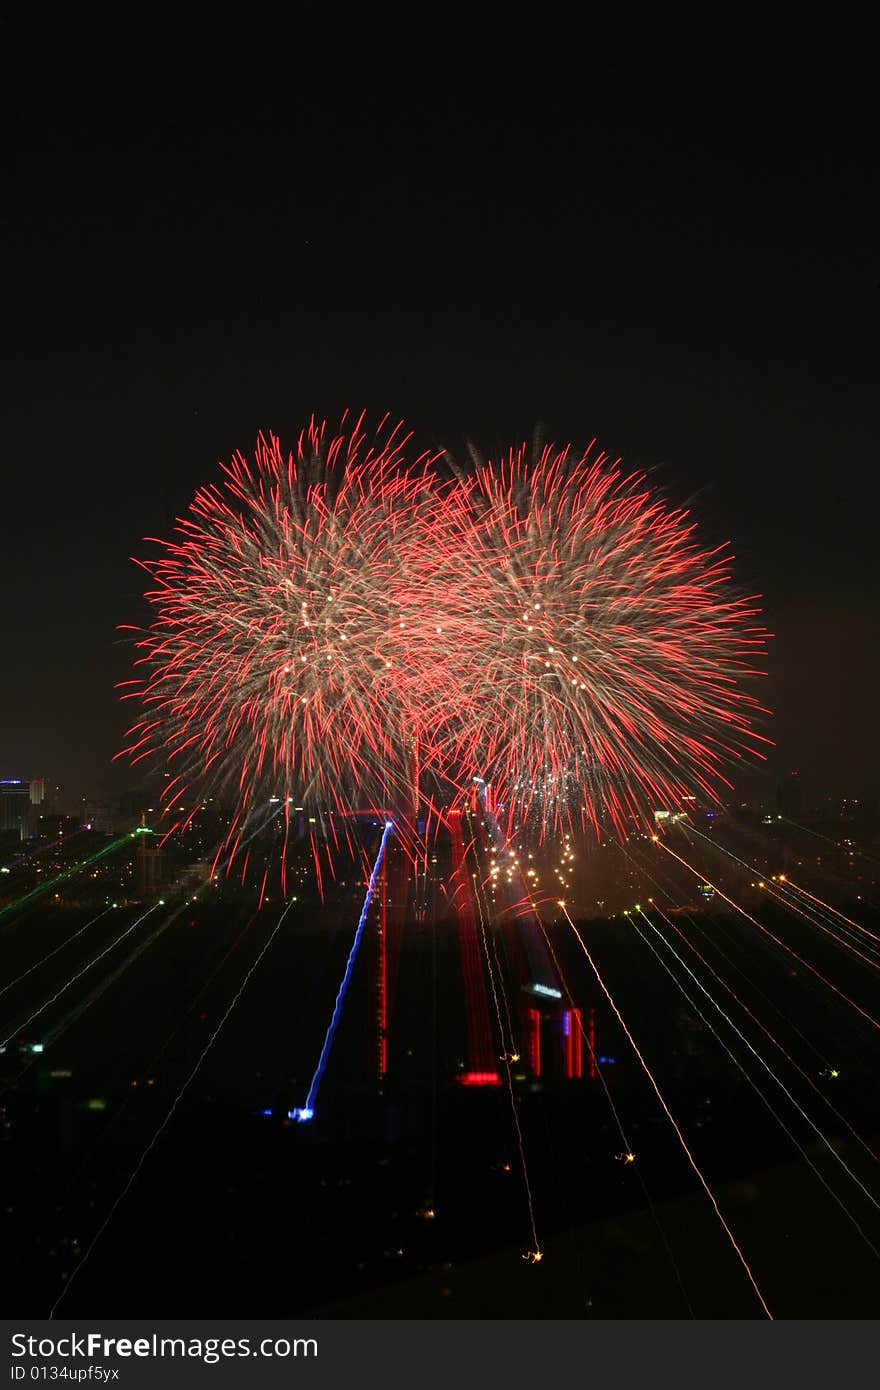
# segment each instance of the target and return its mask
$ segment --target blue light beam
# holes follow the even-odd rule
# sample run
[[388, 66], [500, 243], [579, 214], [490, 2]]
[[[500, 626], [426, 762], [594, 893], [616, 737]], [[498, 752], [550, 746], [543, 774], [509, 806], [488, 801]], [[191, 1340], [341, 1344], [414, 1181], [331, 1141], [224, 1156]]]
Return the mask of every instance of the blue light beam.
[[314, 1116], [316, 1099], [341, 1014], [342, 1007], [365, 926], [368, 912], [375, 889], [388, 838], [393, 828], [393, 822], [386, 820], [376, 859], [373, 866], [351, 950], [337, 995], [332, 1016], [326, 1033], [321, 1053], [310, 1086], [305, 1105], [289, 1112], [289, 1116], [301, 1123], [310, 1121]]

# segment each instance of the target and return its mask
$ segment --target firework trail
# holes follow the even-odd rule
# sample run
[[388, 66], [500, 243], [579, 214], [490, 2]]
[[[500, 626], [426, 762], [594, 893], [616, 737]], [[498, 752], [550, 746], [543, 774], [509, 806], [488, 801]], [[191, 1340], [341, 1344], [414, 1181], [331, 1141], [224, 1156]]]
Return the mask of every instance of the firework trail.
[[[725, 902], [775, 944], [794, 959], [837, 996], [845, 1002], [874, 1028], [880, 1030], [880, 1021], [837, 986], [825, 975], [813, 966], [803, 957], [750, 914], [736, 901], [714, 884], [716, 895]], [[701, 879], [703, 874], [666, 844], [658, 841], [663, 850], [691, 872], [696, 877]]]
[[[828, 1193], [853, 1223], [874, 1254], [880, 1259], [880, 1254], [842, 1200], [826, 1180], [806, 1149], [800, 1144], [740, 1060], [730, 1048], [677, 977], [667, 962], [638, 926], [633, 913], [627, 912], [626, 916], [635, 930], [673, 981], [687, 1002], [725, 1051], [730, 1059], [795, 1146]], [[690, 969], [679, 954], [642, 909], [638, 908], [634, 911], [654, 933], [727, 1024], [780, 1089], [801, 1117], [816, 1134], [823, 1145], [876, 1209], [880, 1205], [874, 1195], [861, 1181], [769, 1065]]]
[[82, 927], [65, 939], [56, 947], [45, 954], [20, 974], [8, 982], [0, 988], [0, 997], [6, 993], [51, 959], [57, 955], [97, 922], [101, 920], [110, 912], [114, 910], [115, 904], [106, 906], [103, 910], [88, 920]]
[[251, 978], [276, 938], [292, 906], [289, 902], [284, 907], [274, 927], [247, 972], [191, 1069], [178, 1090], [169, 1109], [141, 1154], [124, 1186], [110, 1207], [109, 1211], [90, 1242], [49, 1312], [49, 1318], [53, 1319], [58, 1306], [67, 1295], [74, 1280], [79, 1274], [139, 1175], [150, 1154], [170, 1123], [179, 1104], [246, 988]]
[[722, 1213], [715, 1196], [694, 1157], [677, 1122], [673, 1116], [646, 1061], [596, 966], [595, 962], [564, 904], [560, 903], [564, 917], [578, 942], [592, 969], [598, 983], [647, 1077], [678, 1139], [686, 1158], [704, 1190], [720, 1223], [746, 1274], [768, 1319], [773, 1320], [773, 1316], [756, 1281], [751, 1269], [725, 1218]]
[[13, 1029], [11, 1033], [0, 1041], [0, 1047], [5, 1047], [13, 1040], [17, 1033], [22, 1033], [77, 981], [89, 970], [90, 970], [154, 912], [162, 903], [156, 902], [140, 915], [95, 956], [75, 972], [47, 999], [33, 1012]]

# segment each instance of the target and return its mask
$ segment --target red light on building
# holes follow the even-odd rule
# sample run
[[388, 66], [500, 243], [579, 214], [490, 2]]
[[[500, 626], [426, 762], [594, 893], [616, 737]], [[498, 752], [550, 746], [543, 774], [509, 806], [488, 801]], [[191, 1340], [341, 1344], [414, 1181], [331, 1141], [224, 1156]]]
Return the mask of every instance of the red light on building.
[[460, 811], [454, 808], [448, 814], [447, 822], [451, 838], [453, 899], [457, 920], [467, 1030], [466, 1077], [486, 1078], [463, 1084], [498, 1084], [497, 1072], [490, 1069], [496, 1055], [489, 1016], [488, 1001], [481, 957], [479, 928], [477, 922], [471, 875], [468, 871], [467, 856], [469, 847], [465, 846]]
[[565, 1075], [567, 1079], [582, 1079], [582, 1036], [581, 1011], [573, 1008], [564, 1012], [563, 1019], [563, 1034]]
[[376, 976], [376, 1005], [377, 1077], [381, 1082], [386, 1077], [388, 1066], [387, 1032], [388, 1028], [388, 963], [387, 959], [388, 937], [387, 899], [388, 890], [386, 865], [387, 859], [383, 858], [379, 888], [379, 918], [377, 930], [377, 940], [378, 956]]
[[540, 1077], [541, 1073], [541, 1015], [539, 1010], [535, 1008], [527, 1008], [526, 1015], [527, 1053], [530, 1070], [535, 1077]]
[[483, 1071], [468, 1071], [459, 1075], [458, 1080], [461, 1085], [470, 1086], [479, 1086], [500, 1085], [500, 1079], [497, 1072]]

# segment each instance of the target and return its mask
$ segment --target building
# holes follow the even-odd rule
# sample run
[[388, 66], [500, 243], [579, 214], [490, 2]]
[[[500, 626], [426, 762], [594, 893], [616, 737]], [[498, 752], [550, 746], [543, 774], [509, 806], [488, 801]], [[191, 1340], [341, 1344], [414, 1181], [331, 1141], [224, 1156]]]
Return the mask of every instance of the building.
[[87, 828], [108, 835], [116, 833], [119, 828], [127, 828], [130, 824], [130, 818], [119, 825], [117, 817], [114, 817], [111, 807], [103, 803], [89, 802], [83, 800], [80, 814], [83, 825]]
[[803, 791], [798, 772], [793, 770], [777, 787], [777, 810], [780, 815], [786, 818], [796, 820], [803, 814], [804, 806]]
[[30, 784], [22, 779], [7, 778], [0, 780], [0, 832], [17, 832], [20, 840], [28, 838], [31, 805]]
[[142, 817], [142, 824], [135, 832], [138, 838], [136, 865], [136, 880], [138, 897], [142, 900], [152, 898], [164, 887], [167, 880], [167, 869], [165, 856], [153, 833], [145, 824]]
[[54, 840], [62, 838], [66, 835], [70, 836], [80, 829], [81, 823], [78, 818], [59, 814], [40, 814], [37, 819], [37, 833], [40, 838]]

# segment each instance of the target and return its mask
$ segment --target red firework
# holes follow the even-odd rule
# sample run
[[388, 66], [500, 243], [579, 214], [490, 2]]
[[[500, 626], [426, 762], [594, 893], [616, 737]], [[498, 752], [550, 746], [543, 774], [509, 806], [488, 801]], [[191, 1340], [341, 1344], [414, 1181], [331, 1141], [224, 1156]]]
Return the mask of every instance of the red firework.
[[455, 574], [450, 583], [450, 626], [468, 631], [453, 654], [455, 696], [436, 730], [437, 751], [449, 769], [469, 769], [492, 785], [512, 824], [611, 824], [619, 834], [648, 811], [698, 791], [716, 799], [726, 766], [753, 752], [762, 740], [751, 725], [761, 706], [743, 687], [767, 641], [754, 599], [732, 590], [728, 549], [702, 550], [686, 512], [670, 510], [640, 476], [624, 477], [617, 462], [549, 445], [532, 457], [524, 445], [498, 462], [481, 462], [467, 481], [468, 527], [455, 546]]
[[163, 761], [174, 776], [166, 789], [166, 807], [179, 801], [192, 784], [209, 784], [239, 806], [239, 822], [272, 791], [309, 805], [345, 810], [366, 803], [385, 808], [410, 802], [418, 734], [414, 721], [426, 665], [436, 661], [435, 643], [423, 641], [424, 595], [431, 586], [432, 556], [443, 554], [442, 525], [450, 490], [436, 479], [426, 453], [408, 463], [409, 434], [385, 420], [369, 441], [361, 417], [347, 431], [332, 435], [313, 420], [288, 458], [274, 437], [259, 439], [253, 464], [238, 455], [224, 470], [223, 482], [202, 488], [157, 559], [140, 562], [156, 583], [147, 594], [155, 619], [137, 642], [143, 674], [127, 685], [146, 707], [124, 751], [134, 761], [150, 757]]
[[640, 477], [624, 477], [616, 463], [549, 446], [532, 458], [524, 447], [451, 483], [425, 452], [409, 461], [410, 436], [386, 419], [369, 441], [360, 419], [334, 436], [313, 421], [286, 459], [276, 438], [260, 438], [253, 464], [236, 455], [220, 483], [203, 488], [157, 559], [141, 562], [152, 578], [153, 624], [138, 637], [143, 673], [129, 686], [146, 707], [125, 751], [133, 759], [158, 758], [172, 771], [166, 806], [196, 782], [235, 796], [239, 828], [267, 789], [303, 804], [344, 811], [365, 803], [410, 817], [419, 778], [461, 787], [476, 775], [491, 783], [512, 824], [612, 824], [619, 833], [651, 808], [699, 791], [715, 797], [726, 765], [757, 749], [752, 720], [762, 707], [743, 688], [766, 641], [755, 600], [732, 590], [728, 549], [702, 550], [686, 512], [670, 510]]

